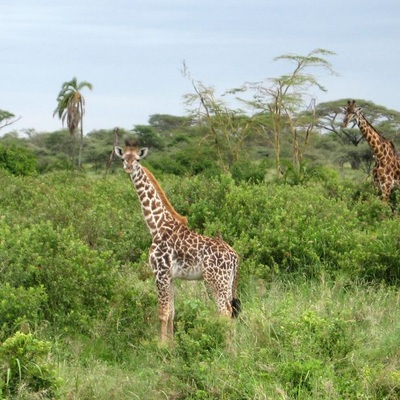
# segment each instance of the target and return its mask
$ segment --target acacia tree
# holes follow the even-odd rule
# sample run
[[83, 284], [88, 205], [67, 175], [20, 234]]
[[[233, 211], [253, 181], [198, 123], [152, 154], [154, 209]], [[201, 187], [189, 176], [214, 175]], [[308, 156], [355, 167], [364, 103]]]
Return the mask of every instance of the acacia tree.
[[1, 129], [14, 123], [18, 121], [21, 117], [15, 117], [15, 115], [13, 113], [3, 110], [0, 109], [0, 129]]
[[154, 114], [149, 117], [149, 125], [155, 129], [161, 134], [165, 133], [169, 133], [173, 131], [177, 131], [188, 128], [194, 123], [190, 117], [182, 116], [177, 116], [166, 114]]
[[[276, 168], [278, 178], [281, 172], [281, 161], [280, 156], [283, 136], [288, 133], [292, 148], [292, 159], [295, 170], [299, 171], [303, 152], [316, 121], [315, 108], [315, 100], [308, 90], [314, 87], [323, 92], [327, 91], [317, 80], [315, 76], [309, 73], [309, 69], [323, 68], [331, 74], [335, 74], [330, 63], [323, 56], [336, 54], [330, 51], [322, 49], [316, 49], [305, 56], [294, 54], [288, 54], [277, 57], [273, 61], [288, 61], [295, 64], [293, 72], [274, 78], [269, 78], [261, 82], [247, 83], [241, 88], [235, 90], [243, 92], [248, 91], [254, 94], [252, 100], [243, 100], [260, 114], [269, 114], [268, 125], [260, 124], [259, 128], [265, 132], [272, 134]], [[300, 132], [302, 132], [301, 141], [300, 144]]]
[[[230, 167], [238, 160], [244, 150], [244, 145], [246, 141], [254, 132], [251, 118], [248, 117], [243, 110], [230, 108], [227, 106], [226, 102], [216, 96], [214, 88], [205, 86], [202, 82], [195, 81], [190, 75], [184, 63], [183, 75], [191, 81], [195, 93], [186, 94], [184, 97], [186, 105], [189, 106], [189, 112], [193, 118], [196, 118], [200, 128], [204, 133], [203, 140], [206, 140], [215, 148], [220, 166], [225, 172], [229, 171]], [[224, 95], [231, 94], [231, 91], [226, 91]]]
[[83, 118], [85, 111], [85, 99], [81, 92], [82, 88], [87, 88], [91, 91], [93, 87], [91, 83], [85, 81], [78, 83], [77, 78], [75, 77], [70, 81], [64, 82], [57, 98], [57, 106], [54, 111], [53, 116], [57, 115], [62, 122], [63, 127], [66, 119], [68, 129], [76, 144], [76, 134], [79, 127], [80, 129], [80, 137], [78, 157], [78, 168], [81, 169], [83, 142]]

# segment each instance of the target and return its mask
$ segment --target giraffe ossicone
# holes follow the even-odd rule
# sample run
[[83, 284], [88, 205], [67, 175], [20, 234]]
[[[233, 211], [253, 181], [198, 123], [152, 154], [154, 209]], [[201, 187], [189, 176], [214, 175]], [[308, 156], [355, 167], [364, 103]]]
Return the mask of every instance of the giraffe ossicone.
[[240, 308], [240, 303], [237, 297], [238, 271], [239, 258], [236, 252], [225, 242], [219, 238], [206, 237], [193, 231], [187, 227], [187, 219], [175, 211], [152, 173], [140, 164], [140, 160], [147, 155], [148, 149], [144, 148], [140, 149], [135, 142], [126, 141], [124, 150], [119, 146], [114, 147], [115, 154], [122, 159], [125, 172], [129, 174], [138, 196], [146, 224], [152, 237], [152, 242], [149, 252], [149, 262], [154, 274], [158, 295], [159, 318], [161, 325], [161, 341], [165, 342], [173, 337], [174, 304], [173, 289], [173, 279], [198, 280], [203, 279], [211, 289], [215, 297], [219, 313], [225, 316], [236, 317]]
[[384, 202], [388, 202], [391, 193], [395, 186], [400, 186], [400, 160], [397, 155], [393, 142], [387, 139], [379, 132], [373, 126], [364, 115], [361, 108], [357, 105], [355, 100], [349, 101], [343, 111], [345, 115], [343, 122], [343, 127], [346, 128], [351, 120], [355, 122], [368, 143], [375, 156], [375, 166], [373, 170], [373, 174], [374, 182], [381, 194], [381, 197]]

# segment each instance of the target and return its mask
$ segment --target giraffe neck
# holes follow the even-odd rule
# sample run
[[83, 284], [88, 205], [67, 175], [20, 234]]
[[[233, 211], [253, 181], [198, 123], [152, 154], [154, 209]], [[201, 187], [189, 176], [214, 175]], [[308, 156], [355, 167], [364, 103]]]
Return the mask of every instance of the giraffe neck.
[[358, 113], [356, 117], [356, 121], [359, 128], [363, 135], [366, 139], [369, 145], [378, 159], [386, 158], [388, 154], [394, 152], [393, 144], [382, 136], [365, 117], [362, 113]]
[[141, 165], [137, 162], [136, 162], [132, 173], [130, 177], [135, 187], [139, 199], [146, 224], [153, 238], [161, 231], [165, 231], [165, 229], [172, 228], [178, 221], [164, 203], [157, 189]]

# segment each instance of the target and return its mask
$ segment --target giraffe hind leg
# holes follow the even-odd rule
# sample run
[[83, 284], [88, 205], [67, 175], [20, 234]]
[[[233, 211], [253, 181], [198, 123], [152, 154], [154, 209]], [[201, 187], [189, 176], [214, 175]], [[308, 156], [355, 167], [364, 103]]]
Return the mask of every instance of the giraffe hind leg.
[[218, 311], [221, 316], [232, 317], [238, 313], [238, 309], [233, 306], [240, 307], [238, 299], [232, 299], [232, 295], [228, 288], [220, 287], [213, 287], [214, 294], [217, 304]]
[[236, 282], [237, 275], [231, 275], [229, 272], [224, 276], [219, 277], [219, 279], [215, 279], [213, 276], [209, 276], [207, 273], [204, 275], [204, 279], [212, 291], [217, 303], [218, 312], [221, 316], [225, 316], [235, 318], [238, 316], [240, 309], [240, 300], [236, 296], [236, 289], [237, 281]]

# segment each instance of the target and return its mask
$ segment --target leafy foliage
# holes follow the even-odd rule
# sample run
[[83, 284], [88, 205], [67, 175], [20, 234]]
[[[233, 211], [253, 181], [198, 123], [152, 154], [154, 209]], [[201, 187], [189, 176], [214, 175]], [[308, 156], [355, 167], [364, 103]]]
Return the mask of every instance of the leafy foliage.
[[25, 334], [18, 332], [6, 340], [0, 347], [0, 393], [8, 398], [15, 398], [22, 387], [25, 392], [28, 391], [32, 397], [44, 399], [49, 399], [57, 397], [57, 393], [61, 383], [60, 379], [57, 376], [54, 364], [47, 360], [51, 347], [49, 342], [42, 341], [36, 338], [31, 334]]
[[72, 230], [67, 228], [63, 229], [54, 228], [50, 222], [36, 224], [30, 228], [24, 228], [14, 225], [11, 233], [8, 226], [3, 226], [3, 232], [7, 232], [1, 242], [1, 246], [3, 269], [3, 276], [6, 282], [16, 287], [45, 287], [46, 300], [42, 309], [45, 319], [69, 326], [79, 326], [79, 330], [84, 330], [89, 316], [95, 316], [104, 311], [104, 305], [110, 297], [113, 284], [113, 261], [110, 254], [97, 252], [76, 238]]
[[34, 154], [29, 150], [23, 147], [16, 145], [5, 146], [0, 143], [0, 169], [3, 168], [11, 173], [15, 175], [22, 175], [26, 176], [35, 175], [37, 172], [37, 160]]
[[126, 356], [126, 346], [128, 342], [134, 349], [146, 342], [151, 341], [158, 332], [158, 319], [155, 311], [157, 308], [157, 296], [154, 288], [153, 281], [149, 282], [150, 273], [148, 271], [143, 277], [128, 270], [131, 269], [126, 266], [121, 269], [119, 276], [115, 282], [115, 287], [118, 288], [112, 298], [112, 302], [108, 314], [97, 322], [96, 329], [96, 337], [101, 338], [100, 343], [104, 344], [104, 338], [107, 338], [107, 344], [106, 349], [102, 353], [106, 359], [117, 360], [123, 360]]
[[[60, 360], [59, 365], [42, 371], [58, 371], [66, 383], [57, 383], [52, 372], [40, 387], [31, 385], [32, 370], [22, 381], [9, 352], [4, 369], [13, 368], [13, 389], [22, 399], [60, 392], [62, 398], [112, 398], [114, 392], [122, 399], [135, 397], [157, 399], [162, 394], [176, 398], [228, 398], [233, 399], [284, 396], [295, 398], [356, 398], [367, 390], [371, 398], [396, 398], [400, 390], [398, 375], [398, 326], [392, 321], [400, 321], [398, 288], [399, 230], [397, 215], [381, 202], [366, 182], [342, 179], [334, 171], [327, 169], [315, 174], [305, 166], [299, 181], [296, 175], [286, 177], [287, 183], [268, 179], [266, 164], [253, 171], [250, 165], [243, 164], [234, 175], [201, 173], [191, 176], [155, 173], [171, 202], [180, 214], [188, 215], [190, 228], [208, 235], [220, 235], [238, 251], [241, 257], [239, 288], [244, 312], [235, 324], [216, 318], [215, 304], [201, 285], [178, 284], [175, 347], [166, 349], [156, 347], [155, 338], [158, 334], [157, 297], [154, 282], [146, 262], [150, 239], [130, 179], [121, 172], [102, 177], [66, 172], [55, 172], [35, 177], [15, 176], [1, 170], [0, 213], [0, 327], [2, 344], [22, 330], [33, 339], [52, 343], [46, 354]], [[13, 346], [14, 352], [22, 351], [25, 342], [21, 338]], [[146, 164], [152, 167], [153, 157]], [[3, 392], [12, 388], [3, 385]], [[35, 363], [42, 366], [43, 358]]]
[[8, 282], [3, 285], [0, 285], [0, 313], [1, 317], [0, 336], [0, 340], [7, 338], [8, 336], [24, 327], [34, 327], [39, 324], [43, 319], [43, 314], [41, 310], [47, 299], [44, 286], [26, 287], [21, 286], [15, 287]]

